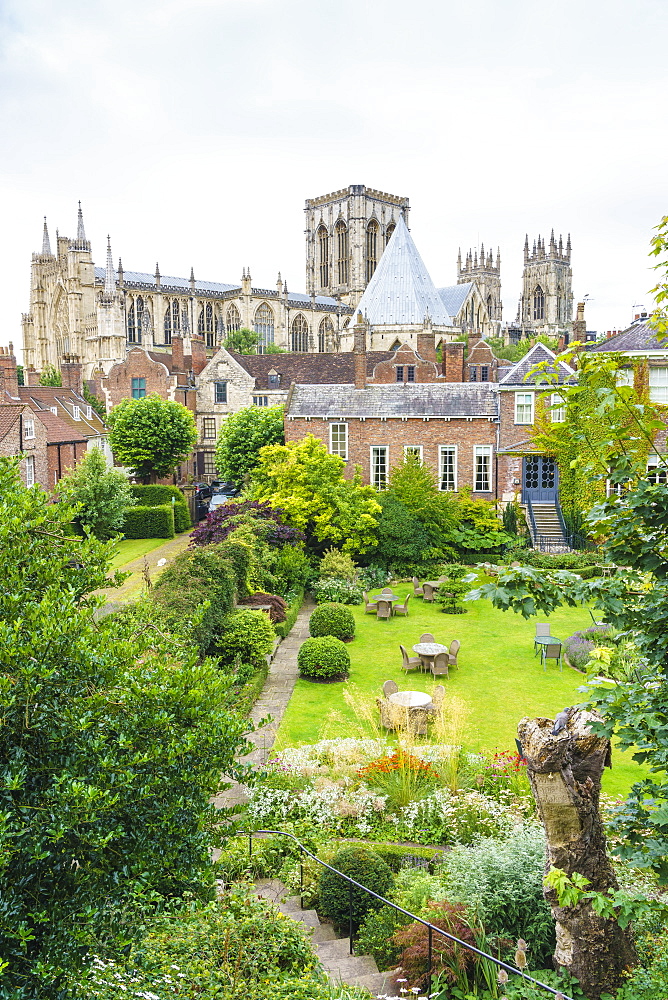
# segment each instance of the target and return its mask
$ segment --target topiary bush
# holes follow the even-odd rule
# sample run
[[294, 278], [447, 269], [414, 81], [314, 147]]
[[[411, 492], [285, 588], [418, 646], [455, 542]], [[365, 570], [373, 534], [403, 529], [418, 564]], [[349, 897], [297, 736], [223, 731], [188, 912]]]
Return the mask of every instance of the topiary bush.
[[350, 582], [340, 578], [326, 578], [318, 581], [313, 588], [313, 595], [317, 603], [328, 602], [335, 602], [347, 605], [353, 605], [362, 603], [363, 593], [362, 588], [356, 583]]
[[347, 678], [350, 668], [350, 656], [344, 644], [341, 640], [331, 636], [325, 636], [306, 639], [299, 650], [298, 661], [300, 676], [308, 679], [337, 680]]
[[222, 631], [217, 640], [215, 651], [225, 665], [232, 664], [238, 656], [244, 662], [260, 666], [266, 654], [271, 652], [276, 635], [268, 615], [263, 612], [249, 609], [236, 611], [226, 617], [223, 623]]
[[311, 637], [332, 636], [342, 640], [349, 640], [355, 637], [355, 620], [353, 614], [343, 605], [332, 603], [318, 605], [309, 618], [309, 629]]
[[355, 580], [357, 569], [355, 563], [350, 555], [333, 547], [325, 551], [320, 563], [319, 570], [319, 576], [324, 579], [331, 578], [338, 578], [352, 582]]
[[169, 505], [145, 506], [135, 506], [126, 509], [123, 527], [123, 534], [126, 539], [135, 538], [141, 539], [146, 538], [173, 538], [175, 533], [174, 513], [171, 503]]
[[192, 523], [187, 502], [182, 492], [175, 486], [152, 484], [146, 485], [136, 484], [131, 487], [133, 495], [140, 505], [151, 507], [156, 506], [169, 505], [173, 506], [175, 531], [179, 533], [185, 531], [191, 527]]
[[[331, 859], [330, 864], [339, 871], [385, 898], [389, 897], [394, 887], [394, 877], [391, 870], [380, 857], [371, 850], [361, 847], [345, 848]], [[350, 884], [331, 871], [323, 870], [319, 880], [319, 910], [322, 915], [328, 917], [339, 927], [347, 926], [349, 921], [350, 905]], [[365, 916], [371, 909], [379, 909], [383, 904], [358, 888], [352, 887], [352, 912], [353, 928], [357, 929]]]

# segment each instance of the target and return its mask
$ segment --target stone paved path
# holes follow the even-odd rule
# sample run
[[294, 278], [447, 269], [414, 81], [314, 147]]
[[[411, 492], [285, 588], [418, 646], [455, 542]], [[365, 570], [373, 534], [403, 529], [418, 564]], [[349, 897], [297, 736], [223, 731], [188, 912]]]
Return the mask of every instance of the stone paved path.
[[[256, 725], [271, 715], [271, 721], [247, 737], [255, 747], [242, 761], [258, 766], [265, 763], [275, 740], [277, 730], [289, 701], [298, 675], [297, 656], [300, 646], [309, 633], [309, 618], [315, 606], [311, 600], [305, 600], [294, 625], [286, 638], [282, 640], [275, 657], [269, 669], [269, 673], [261, 693], [250, 713], [249, 718]], [[247, 799], [242, 786], [236, 784], [213, 799], [216, 807], [221, 808], [244, 803]]]

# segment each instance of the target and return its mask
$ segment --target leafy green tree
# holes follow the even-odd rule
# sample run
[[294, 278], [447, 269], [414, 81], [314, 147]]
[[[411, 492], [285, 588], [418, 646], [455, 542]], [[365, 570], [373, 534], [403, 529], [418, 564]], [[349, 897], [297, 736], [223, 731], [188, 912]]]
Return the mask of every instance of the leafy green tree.
[[538, 335], [540, 336], [523, 339], [515, 343], [505, 343], [503, 339], [499, 337], [489, 337], [485, 339], [489, 345], [497, 358], [508, 361], [514, 364], [521, 360], [528, 352], [535, 343], [542, 343], [554, 352], [558, 351], [559, 347], [557, 339], [550, 338], [545, 335]]
[[140, 931], [144, 911], [164, 898], [189, 892], [212, 897], [214, 881], [209, 849], [228, 819], [210, 805], [223, 773], [233, 780], [246, 772], [236, 764], [236, 754], [246, 752], [246, 722], [221, 710], [228, 682], [211, 661], [199, 659], [186, 626], [170, 633], [147, 604], [96, 621], [95, 611], [104, 601], [90, 594], [105, 584], [112, 545], [67, 534], [73, 511], [66, 503], [53, 504], [40, 489], [23, 487], [16, 460], [0, 459], [0, 718], [0, 760], [0, 949], [3, 996], [24, 1000], [61, 998], [65, 976], [110, 946], [121, 947]]
[[45, 367], [40, 376], [39, 383], [42, 386], [62, 387], [62, 374], [54, 365], [50, 364]]
[[254, 499], [266, 501], [272, 506], [280, 508], [293, 526], [306, 533], [308, 546], [319, 552], [332, 545], [350, 553], [363, 552], [374, 543], [380, 509], [374, 488], [361, 485], [359, 471], [351, 481], [344, 478], [345, 461], [338, 456], [330, 455], [324, 444], [312, 435], [308, 435], [300, 441], [267, 446], [260, 450], [259, 463], [251, 474], [250, 493]]
[[166, 400], [155, 393], [140, 399], [123, 399], [109, 414], [108, 423], [111, 428], [109, 441], [116, 460], [129, 468], [145, 483], [170, 475], [177, 464], [188, 457], [197, 442], [197, 430], [193, 415], [186, 407], [177, 402]]
[[60, 497], [78, 508], [77, 520], [86, 527], [100, 540], [108, 540], [121, 531], [126, 509], [137, 504], [131, 487], [126, 477], [120, 470], [108, 467], [102, 451], [98, 448], [93, 448], [87, 452], [77, 466], [59, 481], [56, 490]]
[[397, 500], [421, 523], [432, 545], [437, 547], [447, 544], [451, 534], [457, 523], [457, 513], [455, 501], [451, 493], [439, 491], [436, 476], [432, 469], [413, 455], [407, 455], [403, 462], [392, 469], [390, 475], [388, 493]]
[[284, 408], [280, 405], [269, 407], [246, 407], [231, 415], [226, 419], [219, 433], [216, 449], [216, 467], [220, 476], [225, 480], [234, 483], [242, 483], [259, 461], [259, 450], [266, 445], [283, 444], [284, 440], [283, 418]]
[[370, 562], [378, 564], [385, 568], [398, 564], [405, 565], [423, 562], [425, 552], [430, 546], [430, 539], [421, 521], [390, 491], [383, 491], [376, 497], [382, 511], [378, 517], [378, 526], [376, 530], [376, 544], [367, 554], [367, 558]]
[[95, 410], [100, 417], [105, 418], [106, 414], [106, 406], [105, 402], [90, 391], [84, 381], [82, 394], [87, 403]]
[[238, 330], [229, 333], [224, 343], [225, 349], [241, 354], [256, 354], [257, 350], [257, 346], [260, 340], [260, 334], [248, 328], [242, 328]]

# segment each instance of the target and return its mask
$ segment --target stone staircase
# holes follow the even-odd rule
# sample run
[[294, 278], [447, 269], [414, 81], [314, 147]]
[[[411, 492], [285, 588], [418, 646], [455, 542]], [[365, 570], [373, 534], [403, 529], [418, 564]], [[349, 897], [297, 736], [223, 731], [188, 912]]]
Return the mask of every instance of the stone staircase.
[[379, 972], [374, 958], [368, 955], [350, 955], [350, 941], [348, 937], [339, 938], [331, 925], [321, 923], [314, 909], [301, 909], [299, 897], [287, 897], [287, 887], [277, 879], [266, 879], [254, 882], [256, 894], [275, 903], [278, 909], [288, 917], [313, 929], [311, 940], [312, 947], [322, 967], [332, 982], [339, 982], [366, 988], [374, 997], [380, 993], [395, 992], [397, 972]]
[[[570, 551], [563, 534], [556, 506], [554, 503], [539, 503], [533, 502], [532, 506], [536, 527], [536, 536], [532, 539], [536, 548], [540, 549], [544, 547], [548, 551], [553, 553]], [[540, 540], [544, 540], [543, 545]]]

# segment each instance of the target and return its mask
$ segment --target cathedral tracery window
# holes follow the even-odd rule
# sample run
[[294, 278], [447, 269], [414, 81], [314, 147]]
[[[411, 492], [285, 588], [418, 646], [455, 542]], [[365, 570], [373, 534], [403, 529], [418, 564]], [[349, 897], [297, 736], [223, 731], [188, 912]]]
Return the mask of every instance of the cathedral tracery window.
[[[270, 344], [274, 344], [274, 314], [270, 307], [265, 303], [258, 307], [255, 313], [254, 322], [254, 331], [259, 335], [259, 339], [257, 347], [258, 353], [264, 353], [264, 349]], [[228, 318], [230, 313], [228, 312]]]
[[206, 342], [206, 346], [210, 348], [214, 348], [214, 331], [213, 308], [210, 302], [200, 309], [198, 320], [198, 332], [201, 336], [205, 336]]
[[488, 318], [491, 320], [493, 317], [493, 302], [492, 297], [490, 294], [487, 299], [487, 308]]
[[336, 226], [337, 248], [337, 258], [338, 280], [338, 284], [347, 284], [349, 280], [349, 235], [347, 227], [343, 221], [339, 221]]
[[321, 322], [319, 326], [318, 337], [318, 351], [322, 353], [326, 352], [331, 343], [334, 331], [333, 323], [330, 317], [326, 317]]
[[372, 219], [369, 223], [366, 230], [365, 278], [369, 282], [377, 265], [377, 251], [378, 223]]
[[537, 285], [534, 291], [533, 298], [533, 320], [544, 320], [544, 293], [540, 285]]
[[165, 314], [163, 324], [163, 341], [165, 345], [170, 345], [172, 342], [172, 311], [170, 302], [167, 299]]
[[304, 316], [300, 313], [295, 318], [292, 323], [291, 330], [291, 347], [293, 352], [308, 352], [308, 334], [309, 330], [307, 322]]
[[241, 319], [239, 311], [235, 305], [231, 304], [227, 311], [225, 325], [226, 334], [237, 331], [241, 328]]
[[129, 343], [141, 343], [142, 331], [142, 319], [144, 307], [143, 298], [139, 297], [132, 302], [129, 308], [127, 316], [127, 338]]
[[329, 236], [327, 228], [322, 224], [317, 231], [319, 254], [319, 265], [320, 287], [327, 287], [329, 283]]
[[386, 246], [387, 246], [396, 227], [395, 223], [390, 223], [386, 229]]

